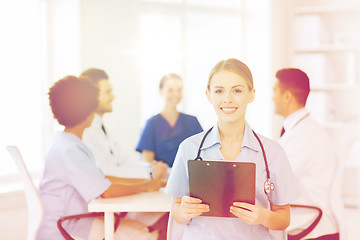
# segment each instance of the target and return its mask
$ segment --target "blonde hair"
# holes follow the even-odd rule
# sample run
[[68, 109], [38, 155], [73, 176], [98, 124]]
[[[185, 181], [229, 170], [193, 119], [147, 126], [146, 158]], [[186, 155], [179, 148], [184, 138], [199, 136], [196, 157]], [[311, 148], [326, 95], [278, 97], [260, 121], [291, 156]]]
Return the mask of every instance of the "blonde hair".
[[212, 69], [209, 75], [207, 87], [208, 90], [210, 90], [211, 79], [215, 73], [222, 71], [226, 71], [234, 73], [239, 75], [240, 76], [244, 77], [247, 83], [249, 90], [251, 90], [254, 88], [253, 79], [251, 72], [247, 65], [240, 61], [234, 58], [228, 58], [230, 59], [223, 60], [217, 63]]

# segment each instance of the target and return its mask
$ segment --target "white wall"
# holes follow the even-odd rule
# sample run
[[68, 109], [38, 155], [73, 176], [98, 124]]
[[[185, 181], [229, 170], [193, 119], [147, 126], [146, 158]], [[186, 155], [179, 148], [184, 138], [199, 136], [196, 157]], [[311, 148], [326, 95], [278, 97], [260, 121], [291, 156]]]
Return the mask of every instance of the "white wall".
[[[294, 67], [286, 65], [289, 61], [288, 56], [288, 52], [290, 49], [288, 45], [289, 44], [290, 34], [285, 31], [289, 28], [290, 21], [286, 20], [290, 17], [287, 15], [291, 14], [288, 9], [289, 9], [290, 1], [278, 0], [272, 0], [272, 15], [271, 34], [272, 44], [271, 60], [272, 84], [274, 84], [276, 79], [275, 74], [279, 69], [287, 67]], [[271, 134], [274, 139], [280, 137], [282, 123], [284, 119], [278, 115], [273, 114], [271, 115], [272, 129]], [[272, 104], [272, 112], [274, 112], [274, 108]]]
[[132, 153], [138, 137], [140, 128], [140, 106], [141, 104], [139, 70], [140, 59], [136, 49], [138, 49], [138, 44], [137, 19], [132, 17], [137, 15], [133, 13], [137, 11], [136, 2], [111, 0], [102, 1], [94, 0], [85, 0], [81, 2], [81, 54], [82, 70], [92, 67], [104, 69], [108, 73], [113, 89], [115, 97], [113, 104], [113, 112], [108, 114], [104, 115], [104, 120], [114, 138], [121, 143], [128, 152]]

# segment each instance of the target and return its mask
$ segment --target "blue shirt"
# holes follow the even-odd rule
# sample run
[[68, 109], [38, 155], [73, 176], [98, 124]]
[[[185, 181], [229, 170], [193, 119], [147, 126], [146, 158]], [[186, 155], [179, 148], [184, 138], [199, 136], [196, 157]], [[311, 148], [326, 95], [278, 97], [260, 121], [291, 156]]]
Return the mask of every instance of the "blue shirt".
[[[43, 177], [40, 184], [39, 193], [44, 209], [44, 216], [37, 235], [37, 240], [57, 239], [62, 240], [63, 238], [57, 226], [57, 222], [60, 217], [65, 216], [86, 213], [88, 202], [97, 197], [107, 190], [111, 183], [96, 166], [93, 155], [83, 142], [76, 136], [70, 133], [60, 132], [55, 137], [51, 145], [46, 159]], [[67, 221], [63, 223], [64, 227], [71, 235], [87, 239], [91, 227], [92, 219], [82, 219], [77, 221]]]
[[[264, 191], [264, 183], [267, 178], [263, 155], [259, 143], [253, 134], [250, 127], [246, 122], [243, 142], [242, 140], [241, 152], [235, 160], [239, 162], [251, 162], [256, 164], [256, 185], [255, 204], [259, 205], [265, 208], [269, 208], [269, 201], [274, 205], [285, 205], [296, 199], [299, 195], [296, 184], [295, 178], [285, 153], [281, 147], [275, 142], [265, 137], [258, 135], [263, 144], [266, 154], [269, 167], [271, 182], [275, 184], [275, 189], [267, 196]], [[230, 239], [249, 240], [253, 239], [270, 240], [270, 235], [269, 230], [262, 225], [249, 225], [238, 218], [229, 218], [200, 216], [194, 218], [185, 228], [183, 239], [202, 239], [211, 240]], [[187, 139], [181, 143], [166, 187], [166, 193], [175, 197], [189, 196], [189, 181], [188, 176], [187, 161], [195, 159], [201, 141], [205, 134], [205, 131]], [[201, 157], [205, 160], [219, 160], [224, 158], [220, 150], [221, 142], [217, 125], [216, 124], [207, 137], [201, 149]]]
[[202, 127], [195, 116], [180, 113], [176, 123], [172, 128], [164, 117], [160, 114], [155, 115], [148, 120], [142, 133], [138, 144], [136, 148], [137, 151], [141, 152], [145, 150], [151, 151], [155, 153], [155, 160], [162, 161], [166, 163], [171, 167], [172, 167], [176, 154], [179, 144], [186, 138], [203, 131]]

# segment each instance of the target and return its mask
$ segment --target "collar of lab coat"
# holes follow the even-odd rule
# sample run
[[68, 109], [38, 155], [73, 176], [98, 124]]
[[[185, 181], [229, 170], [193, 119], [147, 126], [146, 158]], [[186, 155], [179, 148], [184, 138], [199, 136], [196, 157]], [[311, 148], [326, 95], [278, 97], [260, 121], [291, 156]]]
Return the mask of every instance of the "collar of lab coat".
[[102, 118], [97, 114], [95, 114], [95, 116], [91, 125], [92, 126], [98, 128], [100, 128], [100, 130], [103, 123]]
[[302, 108], [298, 110], [289, 115], [285, 120], [283, 125], [284, 125], [285, 132], [290, 130], [294, 128], [299, 121], [307, 114], [308, 114], [308, 111], [304, 108]]

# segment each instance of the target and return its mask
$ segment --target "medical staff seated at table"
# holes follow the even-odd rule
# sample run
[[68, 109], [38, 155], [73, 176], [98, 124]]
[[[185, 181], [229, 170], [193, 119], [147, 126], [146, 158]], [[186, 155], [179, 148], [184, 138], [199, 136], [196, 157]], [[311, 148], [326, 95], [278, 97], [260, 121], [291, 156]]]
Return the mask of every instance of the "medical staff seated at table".
[[[147, 166], [141, 165], [139, 160], [131, 158], [128, 155], [118, 142], [114, 141], [111, 136], [111, 132], [107, 130], [102, 119], [104, 115], [113, 111], [112, 104], [114, 98], [112, 85], [111, 85], [108, 74], [104, 70], [95, 68], [89, 68], [81, 73], [80, 77], [84, 77], [97, 86], [99, 90], [99, 104], [95, 112], [95, 116], [91, 126], [85, 129], [83, 135], [83, 142], [87, 145], [94, 155], [95, 161], [99, 169], [106, 175], [110, 175], [125, 178], [150, 178]], [[167, 229], [168, 213], [138, 212], [129, 212], [126, 216], [127, 219], [131, 219], [139, 221], [148, 226], [159, 231], [159, 239], [166, 239]], [[151, 172], [153, 176], [158, 176], [158, 178], [163, 178], [166, 182], [167, 170], [167, 165], [161, 162], [157, 162], [151, 165]], [[125, 135], [122, 140], [126, 140]]]
[[186, 138], [203, 131], [202, 127], [196, 117], [182, 113], [176, 109], [182, 98], [183, 81], [181, 77], [174, 73], [168, 73], [161, 78], [159, 86], [160, 93], [164, 100], [164, 108], [160, 113], [148, 119], [144, 128], [137, 146], [136, 150], [142, 153], [145, 160], [150, 163], [156, 163], [156, 161], [161, 161], [167, 164], [170, 168], [172, 167], [179, 144]]
[[[68, 75], [54, 84], [49, 91], [49, 99], [54, 118], [65, 127], [63, 131], [57, 133], [52, 142], [46, 158], [43, 177], [40, 184], [39, 193], [44, 209], [44, 217], [37, 235], [37, 240], [59, 240], [63, 238], [57, 226], [57, 222], [60, 218], [65, 216], [86, 213], [88, 204], [92, 200], [98, 197], [108, 198], [128, 195], [142, 192], [159, 190], [162, 182], [155, 175], [153, 179], [135, 179], [128, 181], [121, 178], [106, 176], [97, 168], [93, 154], [87, 146], [81, 141], [84, 129], [90, 126], [93, 120], [98, 103], [98, 88], [87, 80]], [[102, 239], [104, 227], [102, 220], [86, 218], [75, 221], [71, 220], [64, 223], [64, 229], [78, 239]], [[131, 232], [132, 236], [121, 236], [121, 239], [140, 239], [136, 237], [147, 235], [141, 239], [157, 239], [157, 231], [149, 232], [147, 227], [129, 220], [121, 221], [116, 233], [116, 239], [119, 239], [119, 233], [126, 231]]]

